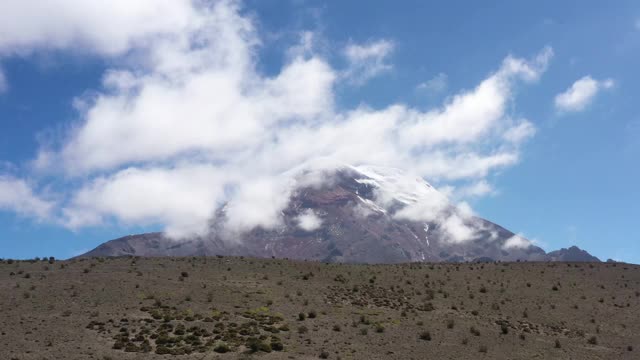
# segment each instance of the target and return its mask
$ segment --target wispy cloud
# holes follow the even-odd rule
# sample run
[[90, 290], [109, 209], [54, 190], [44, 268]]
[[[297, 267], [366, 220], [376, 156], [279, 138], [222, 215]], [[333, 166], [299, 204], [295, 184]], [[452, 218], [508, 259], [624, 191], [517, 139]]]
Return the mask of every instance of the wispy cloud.
[[360, 85], [372, 78], [392, 69], [392, 65], [387, 62], [390, 55], [393, 51], [395, 46], [393, 41], [383, 39], [364, 44], [350, 44], [344, 50], [344, 54], [349, 64], [344, 76], [351, 82], [355, 84]]
[[416, 88], [418, 91], [422, 91], [426, 92], [431, 95], [435, 95], [439, 94], [443, 92], [447, 89], [448, 85], [448, 76], [444, 73], [439, 73], [434, 77], [428, 80], [417, 85]]
[[0, 69], [0, 96], [8, 90], [8, 85], [7, 81], [6, 76], [1, 66]]

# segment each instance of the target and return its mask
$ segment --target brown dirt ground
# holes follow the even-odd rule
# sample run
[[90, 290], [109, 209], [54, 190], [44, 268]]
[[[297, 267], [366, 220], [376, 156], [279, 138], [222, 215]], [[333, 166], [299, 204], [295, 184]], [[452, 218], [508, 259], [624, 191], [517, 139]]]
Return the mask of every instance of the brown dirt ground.
[[640, 266], [624, 264], [536, 263], [361, 265], [326, 264], [283, 260], [214, 257], [208, 258], [101, 259], [0, 263], [0, 359], [144, 359], [153, 358], [208, 359], [262, 358], [267, 359], [309, 359], [324, 356], [334, 359], [640, 359]]

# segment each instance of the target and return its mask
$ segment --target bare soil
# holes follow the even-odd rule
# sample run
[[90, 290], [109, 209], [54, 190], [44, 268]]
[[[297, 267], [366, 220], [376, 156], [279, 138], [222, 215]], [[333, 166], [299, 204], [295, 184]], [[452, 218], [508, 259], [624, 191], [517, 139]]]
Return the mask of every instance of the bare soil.
[[223, 257], [195, 258], [99, 258], [64, 261], [0, 261], [0, 359], [213, 359], [259, 358], [268, 359], [604, 359], [640, 359], [640, 266], [616, 263], [530, 263], [351, 265], [281, 260]]

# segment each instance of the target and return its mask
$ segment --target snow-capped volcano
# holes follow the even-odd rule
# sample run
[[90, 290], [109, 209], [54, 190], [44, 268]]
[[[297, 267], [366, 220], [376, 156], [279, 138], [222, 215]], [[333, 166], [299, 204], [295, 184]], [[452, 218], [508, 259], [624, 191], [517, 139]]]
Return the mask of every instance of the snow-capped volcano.
[[294, 184], [278, 225], [271, 228], [257, 227], [241, 232], [227, 231], [225, 206], [220, 209], [212, 222], [210, 234], [179, 241], [170, 239], [159, 233], [153, 233], [129, 236], [108, 242], [89, 252], [84, 256], [118, 256], [123, 255], [166, 256], [238, 255], [262, 257], [274, 257], [339, 262], [378, 263], [493, 260], [512, 261], [518, 260], [541, 261], [550, 260], [545, 252], [525, 239], [491, 222], [475, 216], [465, 209], [454, 206], [445, 196], [420, 177], [410, 175], [398, 169], [370, 166], [357, 166], [342, 165], [327, 168], [298, 170], [292, 177]]

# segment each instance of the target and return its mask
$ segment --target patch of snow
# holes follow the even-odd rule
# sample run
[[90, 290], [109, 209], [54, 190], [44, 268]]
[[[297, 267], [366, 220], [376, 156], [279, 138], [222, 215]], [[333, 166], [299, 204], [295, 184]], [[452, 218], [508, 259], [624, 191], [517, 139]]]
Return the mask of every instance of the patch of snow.
[[351, 168], [366, 177], [362, 179], [356, 179], [357, 183], [370, 185], [376, 189], [376, 198], [380, 204], [389, 204], [394, 200], [409, 205], [415, 204], [421, 202], [448, 202], [445, 196], [434, 188], [422, 178], [410, 175], [399, 169], [374, 166], [352, 166]]
[[427, 224], [426, 223], [424, 227], [425, 235], [425, 239], [428, 247], [429, 246], [430, 246], [428, 234], [429, 229], [429, 225]]
[[378, 205], [372, 201], [368, 199], [362, 198], [361, 196], [357, 195], [357, 196], [362, 202], [375, 211], [383, 213], [386, 213], [386, 210]]

